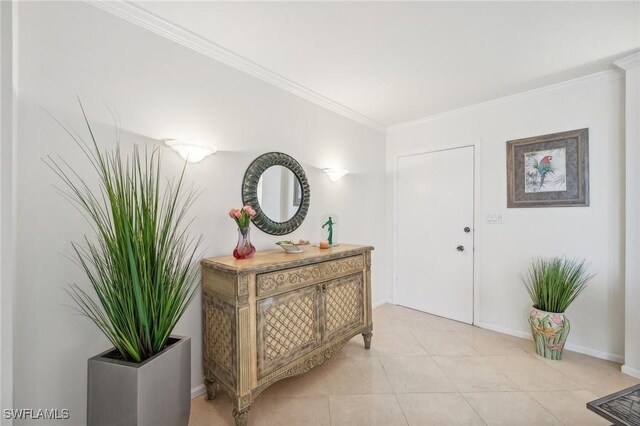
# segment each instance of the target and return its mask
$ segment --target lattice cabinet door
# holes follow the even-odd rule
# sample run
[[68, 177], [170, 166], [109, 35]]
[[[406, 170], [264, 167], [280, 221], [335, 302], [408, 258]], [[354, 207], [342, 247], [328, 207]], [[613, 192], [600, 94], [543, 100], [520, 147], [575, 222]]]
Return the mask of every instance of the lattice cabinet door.
[[364, 316], [365, 286], [362, 272], [327, 282], [323, 285], [323, 310], [324, 324], [323, 341], [329, 341], [356, 328], [364, 326], [365, 320]]
[[321, 285], [315, 285], [257, 301], [257, 334], [258, 374], [259, 378], [263, 377], [301, 356], [320, 346], [322, 342], [319, 315], [321, 292]]
[[205, 369], [212, 369], [218, 379], [230, 388], [234, 387], [235, 379], [236, 361], [234, 354], [236, 347], [236, 326], [235, 307], [230, 303], [220, 298], [216, 298], [211, 292], [204, 290], [203, 295], [203, 344], [205, 364]]

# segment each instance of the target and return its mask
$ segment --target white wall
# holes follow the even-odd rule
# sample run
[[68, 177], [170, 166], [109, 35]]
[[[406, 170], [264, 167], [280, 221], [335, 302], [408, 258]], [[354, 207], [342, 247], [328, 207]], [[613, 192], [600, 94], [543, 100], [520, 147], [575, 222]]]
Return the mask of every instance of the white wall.
[[[588, 288], [567, 311], [572, 327], [567, 347], [622, 362], [624, 347], [624, 93], [621, 73], [611, 71], [521, 95], [490, 102], [419, 122], [390, 128], [387, 149], [387, 188], [391, 189], [396, 156], [413, 152], [441, 149], [473, 143], [479, 148], [479, 179], [477, 183], [476, 240], [478, 304], [477, 325], [521, 336], [531, 335], [526, 320], [531, 303], [519, 276], [525, 272], [533, 255], [566, 255], [586, 258], [597, 275]], [[515, 209], [506, 209], [506, 141], [585, 127], [589, 127], [590, 165], [590, 207]], [[502, 213], [505, 223], [501, 225], [484, 225], [485, 214]], [[388, 190], [387, 206], [392, 205], [393, 194]], [[387, 217], [391, 221], [393, 211], [389, 207]]]
[[[205, 234], [205, 256], [231, 254], [237, 239], [236, 228], [227, 215], [228, 208], [241, 206], [241, 181], [246, 168], [255, 157], [269, 151], [284, 151], [297, 159], [305, 169], [311, 186], [311, 207], [303, 226], [288, 238], [319, 239], [321, 215], [330, 211], [341, 215], [341, 241], [373, 245], [373, 301], [386, 298], [384, 263], [385, 255], [383, 225], [385, 136], [119, 19], [85, 3], [22, 2], [18, 4], [19, 29], [18, 180], [18, 280], [16, 312], [15, 375], [15, 408], [69, 408], [72, 414], [68, 424], [85, 424], [86, 359], [110, 346], [90, 321], [73, 313], [63, 289], [68, 282], [87, 283], [80, 270], [64, 257], [71, 240], [79, 240], [88, 229], [77, 212], [54, 191], [55, 177], [41, 159], [48, 155], [61, 156], [84, 176], [91, 174], [70, 138], [47, 115], [46, 110], [84, 134], [75, 97], [79, 94], [94, 122], [102, 145], [113, 146], [113, 129], [103, 101], [115, 109], [121, 121], [126, 148], [132, 141], [158, 147], [160, 139], [186, 137], [214, 144], [221, 152], [187, 168], [187, 179], [203, 192], [192, 211], [197, 217], [192, 231]], [[178, 326], [175, 333], [192, 336], [192, 386], [201, 384], [201, 327], [200, 302], [197, 298]], [[182, 164], [177, 155], [162, 146], [167, 176], [176, 174]], [[251, 234], [258, 249], [272, 249], [278, 239], [254, 229]], [[353, 172], [334, 184], [320, 171], [324, 167], [343, 167]]]
[[640, 51], [632, 55], [617, 61], [614, 64], [624, 70], [625, 78], [625, 166], [626, 175], [625, 206], [625, 342], [625, 363], [622, 367], [622, 371], [640, 379], [640, 224], [637, 220], [640, 216], [640, 171], [637, 166], [640, 161]]

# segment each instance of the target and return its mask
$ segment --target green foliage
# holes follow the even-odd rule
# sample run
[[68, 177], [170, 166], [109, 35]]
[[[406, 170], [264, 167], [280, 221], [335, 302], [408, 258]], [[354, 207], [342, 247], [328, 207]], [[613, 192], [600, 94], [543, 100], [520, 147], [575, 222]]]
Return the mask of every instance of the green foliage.
[[558, 257], [547, 259], [539, 257], [534, 258], [527, 275], [522, 277], [523, 281], [535, 308], [548, 312], [563, 313], [573, 301], [584, 289], [593, 276], [587, 273], [588, 266], [585, 264], [585, 260], [569, 259], [562, 257]]
[[78, 263], [85, 272], [96, 294], [97, 299], [75, 284], [66, 289], [83, 314], [90, 318], [108, 338], [127, 361], [142, 362], [163, 349], [173, 329], [198, 290], [196, 251], [202, 239], [189, 236], [183, 223], [188, 209], [195, 199], [195, 193], [183, 191], [184, 167], [178, 179], [169, 180], [162, 186], [159, 154], [157, 149], [142, 154], [136, 145], [132, 156], [122, 156], [119, 146], [114, 151], [100, 150], [84, 111], [80, 104], [91, 141], [86, 143], [81, 137], [65, 128], [89, 161], [99, 180], [99, 188], [94, 192], [82, 178], [62, 159], [55, 160], [50, 157], [48, 163], [67, 187], [63, 194], [83, 213], [95, 232], [95, 239], [84, 238], [83, 243], [71, 243]]

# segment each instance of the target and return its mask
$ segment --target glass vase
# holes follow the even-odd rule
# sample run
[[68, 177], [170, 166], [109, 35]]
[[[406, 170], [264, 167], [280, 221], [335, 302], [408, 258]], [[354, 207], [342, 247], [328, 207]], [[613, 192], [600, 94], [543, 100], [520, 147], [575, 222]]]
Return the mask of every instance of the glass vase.
[[233, 252], [233, 256], [237, 259], [242, 259], [251, 258], [255, 254], [256, 250], [252, 244], [250, 238], [250, 226], [245, 228], [238, 228], [238, 240], [237, 245]]

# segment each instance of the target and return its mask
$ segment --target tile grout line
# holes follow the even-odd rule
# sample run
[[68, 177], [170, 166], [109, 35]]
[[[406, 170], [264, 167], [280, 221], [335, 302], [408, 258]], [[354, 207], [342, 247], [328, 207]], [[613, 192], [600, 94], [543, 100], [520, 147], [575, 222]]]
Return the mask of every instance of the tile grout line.
[[486, 356], [482, 356], [482, 359], [490, 366], [494, 369], [518, 390], [524, 392], [526, 392], [520, 385], [513, 380], [505, 373], [498, 367], [494, 365], [488, 360], [486, 360]]
[[[528, 391], [525, 391], [524, 393], [537, 404], [545, 411], [549, 413], [553, 418], [557, 420], [560, 424], [564, 425], [567, 424], [557, 417], [549, 410], [545, 407], [538, 401], [530, 395]], [[565, 392], [569, 392], [567, 391], [562, 391]]]
[[379, 361], [384, 373], [390, 388], [392, 392], [405, 421], [406, 425], [408, 426], [409, 424], [407, 417], [394, 389], [385, 367], [384, 364], [380, 358], [377, 360]]
[[393, 394], [396, 401], [405, 421], [406, 425], [409, 426], [410, 424], [402, 406], [398, 398], [398, 395], [394, 392]]
[[453, 386], [457, 391], [457, 393], [461, 393], [460, 389], [459, 388], [457, 384], [452, 381], [451, 376], [450, 378], [443, 369], [433, 357], [432, 355], [431, 357], [430, 357], [433, 363], [436, 367], [442, 374]]
[[411, 336], [418, 344], [427, 354], [429, 357], [433, 356], [429, 351], [415, 335], [413, 331], [410, 329], [409, 328], [409, 333]]
[[488, 424], [485, 420], [476, 410], [469, 402], [462, 391], [460, 389], [457, 384], [452, 381], [450, 377], [446, 374], [440, 365], [432, 358], [433, 361], [436, 366], [442, 373], [452, 384], [457, 390], [457, 392], [456, 393], [462, 396], [466, 403], [476, 414], [481, 421], [485, 426]]
[[469, 407], [472, 409], [485, 425], [488, 425], [488, 423], [475, 408], [469, 401], [464, 393], [460, 392], [461, 395]]
[[[526, 358], [535, 360], [538, 366], [543, 366], [545, 369], [545, 371], [554, 370], [556, 374], [557, 374], [565, 378], [567, 381], [576, 385], [577, 386], [573, 388], [559, 389], [553, 389], [553, 391], [566, 391], [583, 390], [587, 390], [585, 386], [581, 383], [560, 369], [555, 368], [548, 365], [543, 358], [536, 354], [528, 353]], [[545, 389], [528, 390], [519, 385], [517, 386], [525, 392], [538, 391], [545, 391]], [[515, 383], [515, 381], [511, 380], [507, 374], [502, 371], [499, 367], [496, 367], [499, 371], [512, 381]], [[499, 357], [502, 355], [491, 355], [490, 357]], [[522, 355], [505, 355], [507, 356], [511, 356], [518, 357]]]
[[[532, 400], [541, 408], [562, 425], [565, 425], [566, 423], [562, 421], [549, 410], [529, 394], [532, 392], [572, 392], [570, 391], [527, 391], [521, 390], [523, 391], [506, 391], [484, 392], [466, 392], [466, 394], [492, 394], [501, 393], [505, 394], [512, 393], [519, 393], [525, 395]], [[464, 392], [461, 393], [465, 399], [472, 409], [477, 412], [473, 406], [468, 400]], [[478, 414], [484, 422], [484, 418], [478, 413]]]
[[334, 422], [333, 421], [331, 410], [331, 395], [328, 395], [327, 398], [328, 403], [329, 407], [329, 422], [330, 426], [333, 426]]

